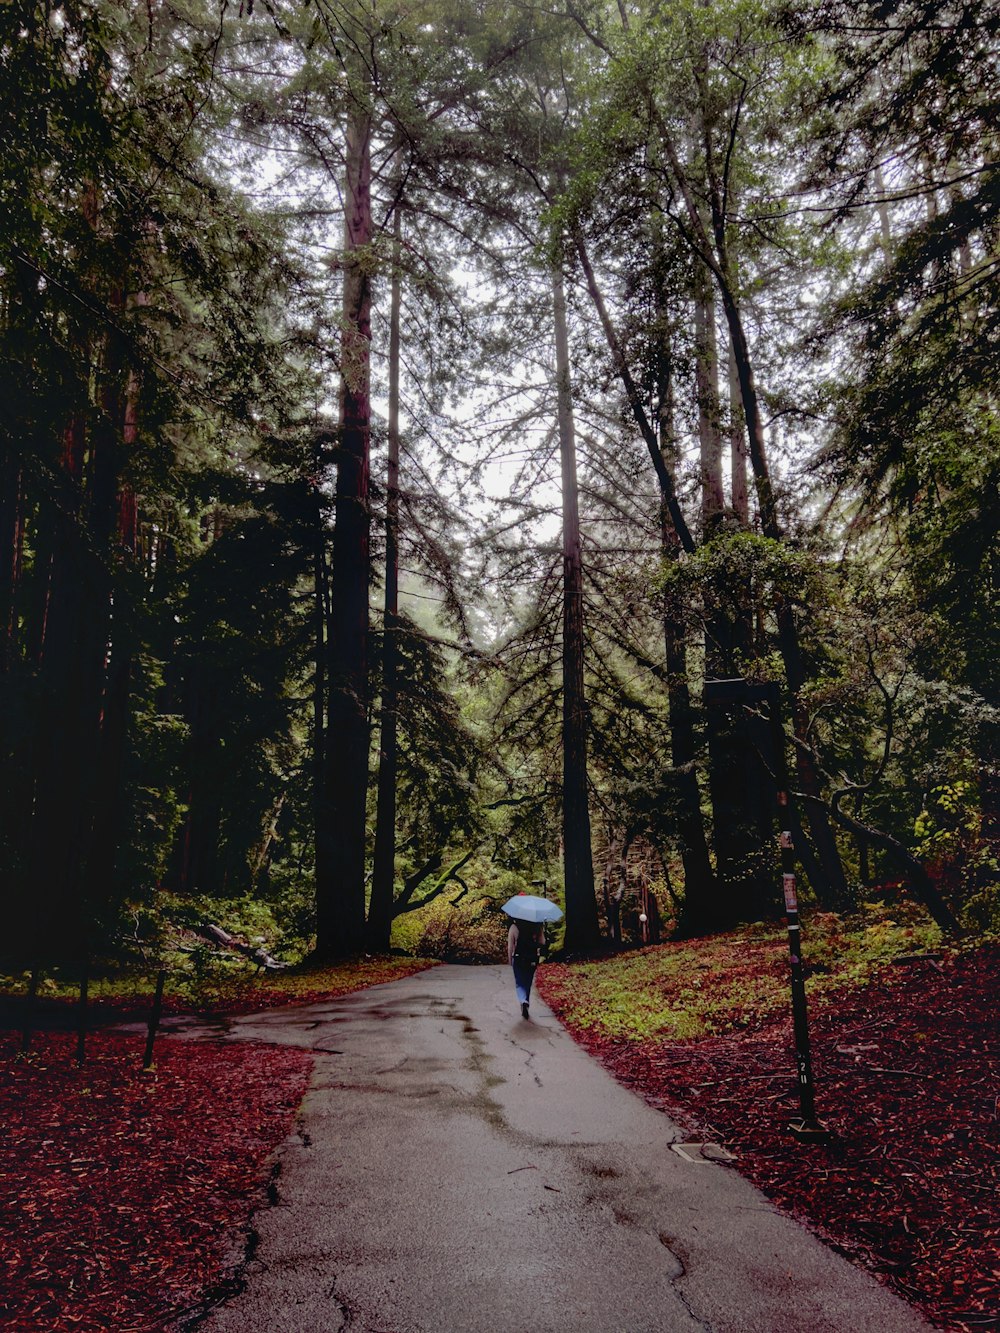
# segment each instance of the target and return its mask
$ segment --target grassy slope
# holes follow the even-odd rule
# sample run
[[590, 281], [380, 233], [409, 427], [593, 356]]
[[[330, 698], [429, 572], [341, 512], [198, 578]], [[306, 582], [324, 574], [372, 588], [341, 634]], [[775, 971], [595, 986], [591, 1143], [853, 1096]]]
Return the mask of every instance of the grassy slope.
[[[590, 963], [546, 966], [538, 976], [546, 997], [552, 1001], [570, 1026], [612, 1038], [641, 1039], [658, 1038], [691, 1039], [760, 1026], [788, 1012], [789, 1000], [787, 932], [780, 926], [749, 926], [738, 932], [649, 948]], [[847, 922], [830, 914], [813, 913], [804, 924], [804, 948], [810, 1001], [821, 1004], [841, 990], [857, 987], [897, 955], [940, 948], [940, 933], [935, 925], [917, 919], [899, 920], [873, 914]]]

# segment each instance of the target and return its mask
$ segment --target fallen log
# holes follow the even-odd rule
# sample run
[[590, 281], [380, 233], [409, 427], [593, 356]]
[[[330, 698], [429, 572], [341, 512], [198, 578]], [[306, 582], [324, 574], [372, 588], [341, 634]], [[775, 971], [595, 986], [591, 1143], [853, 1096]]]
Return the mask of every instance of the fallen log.
[[248, 944], [234, 936], [217, 924], [204, 922], [190, 925], [189, 928], [195, 933], [225, 948], [239, 953], [256, 963], [263, 970], [274, 971], [286, 969], [290, 964], [277, 960], [261, 947]]

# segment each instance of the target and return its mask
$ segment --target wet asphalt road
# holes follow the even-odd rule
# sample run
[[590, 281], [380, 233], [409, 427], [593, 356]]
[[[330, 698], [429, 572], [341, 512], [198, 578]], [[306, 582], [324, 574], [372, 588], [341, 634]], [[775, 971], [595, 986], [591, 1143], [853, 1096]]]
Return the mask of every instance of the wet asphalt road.
[[681, 1146], [685, 1137], [668, 1118], [619, 1085], [578, 1047], [537, 997], [528, 1023], [521, 1019], [508, 968], [445, 966], [329, 1003], [234, 1020], [231, 1036], [304, 1046], [316, 1052], [316, 1067], [295, 1131], [280, 1151], [271, 1199], [254, 1215], [255, 1250], [244, 1271], [245, 1288], [198, 1325], [212, 1333], [685, 1333], [928, 1333], [929, 1327], [910, 1309], [774, 1208], [734, 1170]]

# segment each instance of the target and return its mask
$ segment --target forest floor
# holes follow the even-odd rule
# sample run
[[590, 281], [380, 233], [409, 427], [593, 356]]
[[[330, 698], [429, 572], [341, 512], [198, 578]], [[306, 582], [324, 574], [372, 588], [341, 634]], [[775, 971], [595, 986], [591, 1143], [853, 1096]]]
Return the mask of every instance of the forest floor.
[[781, 1207], [806, 1223], [834, 1248], [870, 1271], [944, 1330], [1000, 1330], [1000, 1082], [996, 999], [1000, 989], [1000, 945], [897, 955], [901, 943], [926, 944], [923, 928], [884, 922], [850, 925], [819, 915], [806, 930], [805, 956], [817, 958], [809, 984], [809, 1019], [818, 1116], [834, 1136], [828, 1144], [803, 1143], [787, 1129], [799, 1113], [788, 985], [787, 945], [780, 930], [752, 929], [725, 936], [649, 948], [617, 957], [539, 969], [540, 992], [581, 1043], [621, 1081], [667, 1112], [693, 1137], [722, 1144], [735, 1155], [735, 1167]]
[[[157, 1039], [153, 1069], [142, 1070], [145, 1036], [88, 1031], [83, 1065], [77, 1065], [77, 1034], [49, 1029], [73, 1023], [72, 986], [44, 985], [28, 1052], [23, 1054], [19, 1021], [0, 1031], [0, 1293], [0, 1327], [12, 1333], [148, 1333], [184, 1325], [228, 1291], [219, 1281], [243, 1255], [250, 1212], [267, 1181], [270, 1154], [289, 1134], [313, 1064], [308, 1051], [245, 1043]], [[332, 997], [423, 970], [426, 960], [373, 958], [335, 968], [254, 976], [252, 969], [202, 987], [201, 1014], [227, 1014]], [[96, 983], [89, 1023], [149, 1007], [151, 981]], [[192, 1009], [181, 996], [168, 992], [166, 1010]], [[17, 1003], [25, 983], [21, 978], [2, 998]]]

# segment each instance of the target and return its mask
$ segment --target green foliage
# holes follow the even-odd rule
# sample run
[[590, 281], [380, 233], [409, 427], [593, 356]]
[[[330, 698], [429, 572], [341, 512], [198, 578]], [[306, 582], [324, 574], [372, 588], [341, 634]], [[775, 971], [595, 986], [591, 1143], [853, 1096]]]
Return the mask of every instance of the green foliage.
[[826, 574], [813, 553], [754, 532], [733, 531], [703, 542], [695, 552], [683, 561], [674, 561], [664, 567], [661, 578], [665, 590], [694, 588], [719, 598], [749, 578], [761, 586], [761, 600], [773, 600], [776, 596], [796, 605], [812, 604], [821, 595]]
[[[954, 182], [946, 191], [927, 191], [927, 209], [908, 216], [892, 210], [893, 242], [868, 279], [856, 285], [835, 317], [836, 328], [847, 336], [852, 367], [843, 387], [836, 434], [826, 455], [828, 474], [860, 495], [864, 519], [884, 531], [886, 518], [905, 565], [912, 604], [942, 627], [921, 655], [923, 670], [992, 701], [998, 694], [1000, 540], [998, 424], [993, 394], [998, 365], [996, 284], [989, 281], [1000, 223], [1000, 193], [996, 171], [981, 169], [995, 154], [996, 113], [1000, 96], [994, 61], [981, 68], [976, 52], [995, 44], [995, 20], [984, 6], [903, 3], [889, 22], [876, 4], [861, 7], [872, 23], [870, 40], [859, 48], [851, 35], [858, 17], [835, 5], [816, 19], [828, 25], [848, 70], [838, 125], [821, 144], [839, 152], [834, 170], [844, 180], [849, 159], [854, 170], [883, 159], [887, 136], [900, 146], [896, 171], [909, 171], [917, 181], [938, 173]], [[997, 744], [981, 733], [976, 749], [986, 755]], [[894, 52], [888, 83], [882, 55]]]
[[963, 910], [963, 920], [966, 925], [986, 936], [1000, 937], [1000, 860], [994, 855], [988, 855], [977, 868], [989, 875], [989, 882], [981, 889], [972, 893], [965, 902]]
[[[504, 955], [509, 919], [501, 915], [493, 898], [470, 898], [454, 906], [454, 899], [440, 898], [420, 911], [418, 929], [410, 932], [411, 948], [418, 954], [451, 962], [499, 961]], [[394, 927], [393, 940], [399, 938]]]
[[846, 985], [864, 985], [882, 968], [892, 964], [899, 955], [917, 954], [938, 950], [942, 943], [941, 931], [912, 902], [902, 901], [886, 905], [867, 903], [858, 915], [842, 919], [831, 913], [813, 913], [808, 915], [806, 957], [812, 977], [809, 983], [810, 993], [821, 996]]
[[[732, 624], [747, 616], [746, 607], [771, 608], [781, 603], [801, 613], [807, 638], [809, 626], [829, 605], [835, 590], [833, 570], [813, 550], [746, 531], [724, 532], [702, 543], [694, 553], [682, 561], [665, 562], [658, 579], [672, 614], [684, 623], [709, 625], [717, 616]], [[777, 648], [774, 625], [768, 615], [768, 635], [753, 634], [728, 666], [734, 672], [763, 680], [780, 679], [783, 671]]]
[[977, 839], [981, 826], [981, 817], [975, 784], [959, 778], [949, 783], [935, 786], [930, 791], [926, 805], [915, 821], [914, 830], [919, 855], [926, 860], [955, 859], [967, 852], [971, 843]]
[[[248, 210], [208, 164], [204, 136], [218, 40], [203, 6], [139, 17], [126, 7], [19, 0], [0, 11], [0, 183], [12, 207], [0, 241], [3, 336], [0, 387], [13, 408], [0, 425], [0, 509], [7, 555], [4, 586], [4, 710], [13, 696], [21, 714], [20, 731], [4, 730], [0, 758], [3, 817], [0, 869], [8, 884], [36, 881], [15, 934], [36, 933], [31, 951], [44, 950], [61, 921], [68, 949], [103, 948], [129, 928], [130, 903], [149, 901], [157, 884], [174, 877], [183, 824], [214, 819], [197, 789], [213, 784], [223, 845], [200, 887], [246, 891], [280, 790], [277, 773], [289, 756], [290, 680], [300, 675], [290, 588], [303, 566], [287, 527], [276, 537], [279, 486], [271, 486], [261, 419], [284, 424], [295, 372], [276, 351], [272, 321], [279, 281], [287, 287], [292, 271], [277, 257], [278, 230]], [[75, 865], [43, 855], [58, 836], [74, 844]], [[228, 744], [227, 765], [213, 767], [213, 748]]]
[[300, 763], [295, 725], [303, 707], [293, 690], [305, 674], [306, 622], [294, 599], [306, 556], [280, 515], [267, 511], [219, 516], [224, 528], [214, 540], [204, 544], [189, 566], [185, 588], [179, 600], [173, 658], [178, 701], [190, 719], [191, 740], [188, 757], [193, 815], [212, 819], [213, 855], [199, 865], [196, 885], [204, 893], [225, 888], [236, 896], [258, 886], [263, 843], [282, 842], [285, 787], [289, 774]]
[[995, 845], [983, 838], [981, 790], [966, 756], [965, 776], [956, 776], [931, 788], [914, 824], [917, 854], [934, 867], [936, 873], [953, 895], [967, 925], [984, 932], [995, 932], [1000, 926], [1000, 858]]
[[189, 738], [189, 729], [181, 718], [156, 712], [148, 703], [145, 709], [135, 711], [131, 753], [131, 770], [126, 779], [129, 793], [128, 824], [123, 837], [118, 869], [126, 903], [138, 890], [151, 891], [164, 877], [186, 810], [180, 790], [184, 775], [184, 751]]
[[[483, 759], [482, 741], [464, 720], [455, 691], [453, 669], [444, 644], [405, 616], [398, 617], [397, 668], [399, 750], [397, 786], [398, 816], [398, 845], [402, 854], [400, 872], [402, 879], [436, 853], [448, 848], [460, 849], [478, 839], [478, 772]], [[381, 649], [382, 635], [375, 634], [376, 650]], [[372, 687], [377, 690], [380, 682], [375, 678]]]

